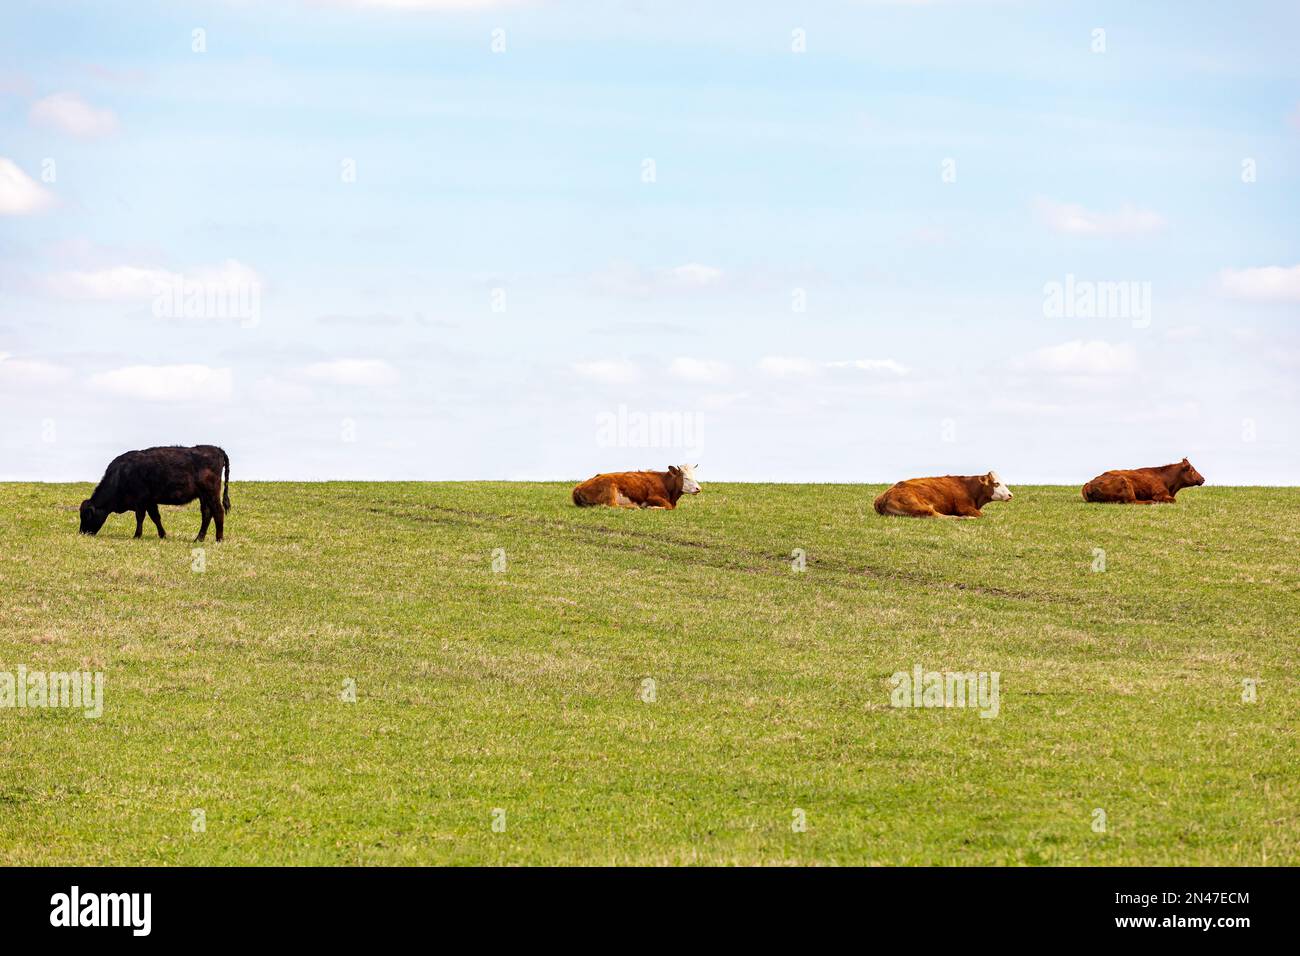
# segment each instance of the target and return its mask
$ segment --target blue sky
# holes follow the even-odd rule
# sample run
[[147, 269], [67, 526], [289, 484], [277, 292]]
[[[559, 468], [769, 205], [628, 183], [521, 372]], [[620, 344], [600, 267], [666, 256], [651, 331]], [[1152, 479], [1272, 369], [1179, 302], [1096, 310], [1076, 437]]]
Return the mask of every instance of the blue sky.
[[[699, 461], [702, 480], [890, 481], [915, 475], [999, 471], [1008, 482], [1081, 482], [1106, 468], [1161, 464], [1188, 455], [1212, 484], [1300, 484], [1296, 421], [1300, 356], [1300, 62], [1294, 54], [1300, 11], [1293, 3], [690, 3], [284, 1], [256, 3], [8, 3], [0, 36], [0, 480], [92, 480], [120, 450], [168, 443], [224, 445], [238, 478], [581, 478], [600, 471]], [[172, 314], [160, 301], [173, 287], [255, 295], [254, 311]], [[1049, 287], [1125, 291], [1136, 305], [1051, 312]]]

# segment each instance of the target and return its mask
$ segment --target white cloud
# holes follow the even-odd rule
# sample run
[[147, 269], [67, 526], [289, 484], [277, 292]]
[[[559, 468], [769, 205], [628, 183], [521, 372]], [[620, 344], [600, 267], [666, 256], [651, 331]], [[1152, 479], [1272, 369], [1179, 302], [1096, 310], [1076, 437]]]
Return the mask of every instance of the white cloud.
[[377, 359], [340, 359], [326, 362], [314, 363], [301, 369], [301, 374], [309, 380], [326, 384], [346, 386], [366, 386], [371, 387], [393, 385], [400, 379], [399, 371], [386, 361]]
[[1137, 370], [1136, 350], [1129, 344], [1112, 344], [1102, 341], [1089, 341], [1075, 340], [1064, 344], [1040, 349], [1021, 359], [1016, 364], [1021, 368], [1073, 375], [1089, 375], [1122, 373]]
[[67, 368], [38, 360], [16, 359], [8, 353], [0, 352], [0, 385], [6, 384], [24, 386], [37, 386], [58, 385], [68, 380], [72, 374]]
[[699, 286], [712, 284], [722, 279], [723, 273], [721, 269], [696, 263], [690, 263], [667, 270], [665, 276], [672, 282], [684, 285]]
[[1291, 302], [1300, 301], [1300, 264], [1289, 267], [1274, 266], [1221, 271], [1219, 279], [1223, 291], [1231, 297], [1256, 301]]
[[719, 383], [727, 381], [731, 374], [731, 369], [727, 364], [719, 361], [686, 357], [676, 357], [670, 365], [669, 371], [673, 376], [685, 381], [700, 383]]
[[836, 361], [827, 363], [827, 368], [838, 369], [852, 369], [871, 372], [884, 371], [900, 376], [908, 374], [908, 368], [900, 363], [892, 359], [861, 359], [849, 361]]
[[49, 292], [64, 298], [97, 301], [121, 301], [146, 298], [156, 295], [159, 289], [172, 281], [176, 274], [163, 269], [128, 266], [119, 266], [93, 271], [75, 271], [53, 274], [44, 278], [42, 284]]
[[46, 97], [33, 104], [29, 114], [32, 121], [38, 125], [52, 128], [79, 138], [91, 139], [110, 135], [118, 130], [118, 120], [112, 110], [92, 107], [74, 92], [59, 92]]
[[149, 401], [229, 401], [233, 394], [233, 376], [230, 368], [214, 368], [197, 364], [148, 366], [142, 365], [125, 367], [93, 375], [89, 384], [97, 389], [121, 396]]
[[217, 265], [200, 267], [181, 273], [157, 267], [124, 265], [95, 270], [55, 273], [43, 278], [42, 285], [47, 291], [59, 297], [79, 300], [112, 302], [153, 298], [175, 284], [183, 283], [187, 295], [193, 288], [230, 290], [262, 285], [260, 275], [249, 266], [231, 258]]
[[638, 366], [628, 360], [604, 359], [575, 363], [572, 367], [575, 372], [583, 377], [607, 384], [627, 384], [637, 381], [641, 378], [641, 372]]
[[1041, 197], [1034, 204], [1041, 219], [1054, 231], [1071, 235], [1094, 236], [1114, 236], [1147, 234], [1162, 229], [1165, 225], [1165, 219], [1156, 212], [1126, 205], [1117, 212], [1105, 213], [1090, 210], [1078, 203], [1063, 203]]
[[625, 297], [648, 298], [657, 295], [679, 294], [717, 285], [724, 279], [723, 269], [698, 263], [691, 263], [651, 272], [625, 263], [616, 263], [590, 277], [590, 281], [597, 291], [603, 294]]
[[840, 360], [825, 362], [818, 362], [808, 358], [783, 356], [769, 356], [763, 358], [758, 365], [759, 370], [771, 376], [784, 378], [797, 377], [813, 377], [825, 370], [845, 370], [869, 372], [887, 372], [898, 376], [907, 375], [910, 369], [893, 359], [874, 359]]
[[0, 215], [23, 215], [42, 210], [53, 203], [53, 196], [39, 184], [28, 176], [9, 158], [0, 156]]
[[808, 377], [816, 374], [818, 370], [817, 362], [804, 358], [777, 356], [769, 356], [762, 358], [758, 364], [758, 369], [766, 374], [778, 377]]
[[262, 280], [259, 274], [252, 267], [233, 259], [226, 259], [218, 265], [204, 267], [185, 273], [184, 278], [187, 282], [191, 281], [215, 285], [232, 286], [260, 284]]

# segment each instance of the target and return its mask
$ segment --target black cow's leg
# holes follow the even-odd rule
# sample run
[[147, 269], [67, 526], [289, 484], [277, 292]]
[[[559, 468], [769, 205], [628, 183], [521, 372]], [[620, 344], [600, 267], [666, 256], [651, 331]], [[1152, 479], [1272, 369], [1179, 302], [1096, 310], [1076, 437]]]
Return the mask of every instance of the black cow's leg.
[[212, 514], [210, 507], [206, 500], [201, 498], [200, 502], [202, 517], [202, 521], [201, 528], [195, 540], [201, 542], [205, 540]]
[[144, 518], [146, 513], [144, 509], [138, 509], [135, 513], [137, 523], [134, 538], [138, 539], [142, 537], [142, 531]]
[[164, 539], [166, 534], [161, 523], [159, 510], [157, 504], [151, 504], [148, 509], [149, 516], [157, 528], [159, 538]]
[[224, 511], [219, 497], [214, 499], [211, 509], [215, 521], [216, 529], [216, 541], [220, 543], [223, 539]]

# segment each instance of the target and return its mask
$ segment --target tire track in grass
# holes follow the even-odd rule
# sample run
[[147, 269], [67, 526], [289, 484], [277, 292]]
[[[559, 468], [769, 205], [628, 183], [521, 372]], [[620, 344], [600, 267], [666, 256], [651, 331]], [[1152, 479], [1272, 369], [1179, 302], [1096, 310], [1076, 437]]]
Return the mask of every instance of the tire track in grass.
[[[607, 547], [611, 538], [647, 542], [652, 545], [692, 549], [715, 559], [693, 563], [718, 570], [786, 578], [788, 557], [784, 554], [772, 555], [724, 544], [727, 552], [742, 560], [730, 561], [719, 557], [720, 548], [710, 543], [631, 529], [584, 525], [526, 515], [492, 513], [423, 503], [406, 509], [368, 507], [367, 512], [399, 519], [413, 519], [446, 526], [487, 529], [516, 522], [538, 528], [566, 533], [569, 540], [586, 545]], [[848, 591], [867, 591], [872, 590], [854, 579], [865, 577], [885, 585], [914, 585], [938, 591], [954, 591], [1018, 602], [1075, 606], [1077, 599], [1071, 596], [1014, 590], [997, 586], [938, 580], [918, 572], [894, 567], [860, 566], [819, 558], [809, 558], [807, 563], [819, 571], [836, 576], [831, 582]], [[643, 554], [665, 560], [681, 560], [684, 555], [647, 546], [620, 548], [623, 553]], [[429, 517], [420, 513], [426, 511], [458, 516], [462, 519]], [[1128, 609], [1130, 613], [1146, 606]]]

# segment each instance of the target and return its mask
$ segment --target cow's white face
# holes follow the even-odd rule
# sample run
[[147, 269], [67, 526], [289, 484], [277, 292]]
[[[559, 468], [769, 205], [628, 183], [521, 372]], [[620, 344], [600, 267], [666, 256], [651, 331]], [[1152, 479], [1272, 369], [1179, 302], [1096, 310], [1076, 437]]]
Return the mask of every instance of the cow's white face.
[[686, 464], [678, 466], [682, 474], [682, 490], [683, 494], [696, 494], [700, 493], [701, 489], [695, 477], [694, 471], [695, 465]]
[[1004, 501], [1011, 500], [1013, 495], [1009, 488], [1000, 478], [996, 472], [989, 472], [988, 477], [993, 482], [993, 493], [992, 500], [997, 501]]

